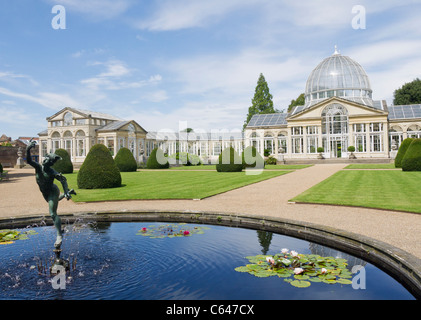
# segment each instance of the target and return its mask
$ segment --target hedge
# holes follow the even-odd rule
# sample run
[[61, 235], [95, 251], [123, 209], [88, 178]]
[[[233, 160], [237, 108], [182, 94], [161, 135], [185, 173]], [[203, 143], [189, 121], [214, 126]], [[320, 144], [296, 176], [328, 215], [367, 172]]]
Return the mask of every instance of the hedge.
[[128, 148], [122, 147], [117, 153], [114, 159], [115, 163], [117, 166], [120, 172], [133, 172], [137, 170], [137, 163], [132, 153]]
[[98, 189], [120, 187], [122, 181], [120, 172], [111, 155], [109, 149], [102, 144], [95, 144], [90, 150], [77, 175], [77, 180], [78, 188], [83, 189]]
[[165, 156], [163, 152], [160, 148], [155, 148], [151, 153], [147, 161], [146, 165], [147, 169], [165, 169], [169, 168], [169, 163]]
[[238, 153], [236, 152], [234, 148], [230, 147], [224, 149], [220, 155], [219, 154], [218, 162], [216, 165], [216, 170], [219, 172], [241, 172], [243, 168], [243, 165], [242, 160]]
[[60, 173], [64, 174], [73, 173], [73, 165], [70, 158], [69, 153], [64, 149], [56, 149], [54, 153], [62, 158], [60, 159], [62, 160], [58, 160], [52, 167], [54, 170]]
[[414, 139], [408, 148], [402, 161], [402, 170], [405, 171], [421, 171], [421, 139], [417, 138], [419, 139]]
[[246, 147], [242, 153], [242, 159], [243, 167], [245, 168], [249, 167], [250, 168], [263, 169], [265, 166], [265, 162], [263, 158], [254, 146], [248, 146], [250, 147]]
[[395, 167], [398, 168], [402, 168], [402, 161], [409, 146], [412, 143], [413, 139], [414, 138], [408, 138], [404, 140], [403, 141], [400, 146], [397, 154], [395, 160]]
[[187, 166], [193, 166], [200, 165], [202, 164], [199, 156], [185, 152], [176, 152], [176, 153], [169, 156], [170, 159], [178, 160], [176, 162], [177, 164], [181, 164]]

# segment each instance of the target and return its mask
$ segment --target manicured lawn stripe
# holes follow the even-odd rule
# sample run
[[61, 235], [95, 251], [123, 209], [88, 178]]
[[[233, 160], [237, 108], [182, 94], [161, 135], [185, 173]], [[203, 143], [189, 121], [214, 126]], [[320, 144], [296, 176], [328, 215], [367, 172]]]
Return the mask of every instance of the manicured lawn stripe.
[[294, 198], [290, 201], [300, 202], [356, 206], [416, 212], [421, 213], [421, 172], [407, 172], [391, 170], [342, 170], [325, 180]]
[[386, 164], [351, 164], [344, 168], [347, 169], [396, 169], [394, 163], [388, 163]]
[[[306, 168], [311, 166], [313, 165], [266, 165], [265, 168], [267, 170], [296, 170]], [[215, 171], [216, 169], [216, 165], [202, 165], [200, 166], [189, 166], [171, 167], [170, 170], [194, 170], [192, 171], [199, 170], [204, 170]]]
[[78, 195], [73, 197], [74, 202], [106, 201], [115, 200], [156, 199], [200, 199], [258, 182], [279, 176], [287, 173], [291, 171], [265, 171], [258, 175], [246, 175], [245, 172], [221, 173], [214, 171], [205, 171], [201, 172], [193, 171], [174, 171], [167, 170], [163, 171], [148, 171], [126, 172], [121, 173], [123, 186], [119, 188], [87, 190], [88, 189], [77, 189], [77, 173], [69, 174], [65, 175], [67, 179], [70, 188], [74, 188]]

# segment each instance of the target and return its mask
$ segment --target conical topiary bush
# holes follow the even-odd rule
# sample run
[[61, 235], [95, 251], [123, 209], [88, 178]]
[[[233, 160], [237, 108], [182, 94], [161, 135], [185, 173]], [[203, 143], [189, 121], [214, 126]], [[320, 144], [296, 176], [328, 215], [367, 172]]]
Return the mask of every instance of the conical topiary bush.
[[54, 153], [62, 158], [60, 159], [62, 160], [58, 160], [52, 167], [54, 170], [60, 173], [64, 174], [73, 173], [73, 165], [70, 158], [69, 154], [66, 150], [62, 149], [56, 149]]
[[147, 161], [146, 165], [147, 169], [165, 169], [169, 168], [169, 164], [168, 160], [164, 155], [163, 151], [159, 148], [154, 148], [156, 149], [153, 149]]
[[250, 147], [246, 147], [242, 153], [242, 160], [244, 168], [249, 168], [262, 169], [265, 167], [265, 163], [263, 158], [254, 146], [248, 146]]
[[402, 161], [409, 146], [412, 143], [413, 139], [411, 138], [406, 138], [408, 139], [403, 140], [400, 146], [397, 154], [395, 160], [395, 167], [398, 168], [402, 168]]
[[220, 155], [219, 154], [218, 162], [216, 165], [216, 170], [219, 172], [241, 172], [243, 168], [243, 164], [240, 155], [236, 152], [234, 148], [230, 147], [229, 147], [225, 149], [224, 149]]
[[132, 153], [128, 148], [122, 147], [117, 153], [114, 159], [115, 163], [121, 172], [132, 172], [137, 170], [137, 163]]
[[77, 184], [80, 189], [98, 189], [120, 187], [121, 185], [121, 174], [112, 157], [109, 149], [102, 144], [95, 144], [90, 150], [77, 175]]
[[413, 140], [409, 146], [402, 161], [402, 170], [405, 171], [421, 171], [421, 139], [413, 139]]

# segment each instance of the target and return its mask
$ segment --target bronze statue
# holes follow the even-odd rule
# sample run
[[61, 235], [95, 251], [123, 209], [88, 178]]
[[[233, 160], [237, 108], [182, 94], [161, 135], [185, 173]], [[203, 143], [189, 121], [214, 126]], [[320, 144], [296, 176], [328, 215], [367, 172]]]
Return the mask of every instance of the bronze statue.
[[[32, 161], [30, 150], [36, 145], [36, 141], [31, 140], [26, 149], [27, 161], [28, 164], [35, 168], [36, 176], [36, 180], [42, 194], [49, 205], [49, 212], [54, 223], [57, 233], [56, 241], [54, 247], [59, 250], [62, 243], [63, 231], [61, 227], [61, 220], [57, 213], [58, 202], [64, 198], [68, 200], [71, 199], [71, 194], [76, 195], [76, 192], [72, 189], [69, 191], [66, 178], [62, 174], [55, 171], [52, 167], [61, 157], [53, 153], [47, 154], [44, 159], [41, 166], [39, 163]], [[60, 181], [63, 187], [64, 193], [60, 195], [59, 187], [53, 183], [55, 178]]]

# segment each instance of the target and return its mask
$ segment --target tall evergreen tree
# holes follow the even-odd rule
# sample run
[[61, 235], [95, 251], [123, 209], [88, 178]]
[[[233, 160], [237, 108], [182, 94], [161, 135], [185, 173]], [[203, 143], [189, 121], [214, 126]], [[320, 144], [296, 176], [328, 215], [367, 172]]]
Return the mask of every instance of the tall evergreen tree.
[[268, 85], [262, 73], [261, 73], [258, 80], [254, 96], [252, 100], [252, 104], [249, 108], [247, 117], [243, 127], [244, 130], [253, 115], [258, 114], [262, 114], [275, 113], [280, 111], [274, 109], [272, 100], [273, 96], [270, 93]]

